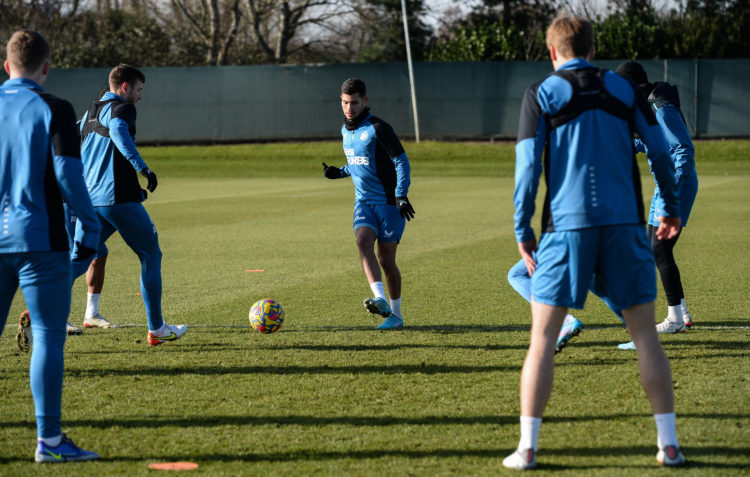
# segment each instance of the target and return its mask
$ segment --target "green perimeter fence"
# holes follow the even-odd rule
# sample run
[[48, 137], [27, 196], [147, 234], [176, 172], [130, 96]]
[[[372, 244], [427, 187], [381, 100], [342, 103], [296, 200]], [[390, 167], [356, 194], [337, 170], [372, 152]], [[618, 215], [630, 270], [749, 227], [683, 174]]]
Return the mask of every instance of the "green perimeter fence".
[[[338, 137], [342, 118], [338, 97], [340, 82], [349, 77], [358, 77], [366, 81], [372, 111], [392, 124], [401, 137], [415, 137], [415, 131], [407, 66], [403, 63], [279, 65], [208, 67], [142, 68], [147, 77], [143, 101], [138, 104], [138, 139], [140, 143], [172, 143], [326, 139]], [[421, 138], [444, 139], [506, 139], [515, 138], [521, 102], [525, 89], [551, 72], [551, 62], [537, 62], [417, 63], [414, 67], [419, 129]], [[665, 80], [678, 85], [684, 115], [693, 136], [697, 138], [750, 137], [750, 59], [726, 60], [642, 60], [651, 81]], [[48, 91], [71, 101], [80, 117], [105, 84], [109, 68], [53, 70], [45, 86]], [[614, 69], [620, 61], [599, 61], [597, 65]]]

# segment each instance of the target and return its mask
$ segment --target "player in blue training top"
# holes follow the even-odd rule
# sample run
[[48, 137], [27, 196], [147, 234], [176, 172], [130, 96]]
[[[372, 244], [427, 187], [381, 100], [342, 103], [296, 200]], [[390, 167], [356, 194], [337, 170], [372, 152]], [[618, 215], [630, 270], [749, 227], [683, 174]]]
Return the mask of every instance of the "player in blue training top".
[[[155, 227], [141, 202], [146, 199], [146, 192], [140, 188], [137, 176], [138, 172], [148, 180], [148, 192], [154, 192], [157, 186], [156, 176], [146, 165], [135, 146], [136, 120], [135, 104], [142, 99], [142, 91], [146, 76], [139, 70], [129, 65], [121, 64], [111, 70], [109, 77], [109, 91], [91, 106], [80, 122], [82, 142], [81, 149], [85, 181], [92, 201], [102, 226], [100, 241], [97, 248], [97, 256], [106, 255], [105, 241], [116, 231], [137, 255], [141, 264], [141, 291], [146, 310], [149, 328], [148, 343], [153, 346], [178, 339], [186, 333], [187, 325], [169, 325], [164, 322], [161, 309], [162, 287], [161, 262], [162, 256]], [[89, 261], [73, 266], [74, 278], [86, 272], [89, 266]]]
[[[658, 462], [664, 465], [681, 465], [685, 460], [679, 448], [675, 427], [674, 402], [670, 367], [655, 329], [654, 302], [656, 295], [654, 259], [644, 225], [640, 178], [631, 137], [636, 131], [650, 149], [653, 172], [666, 202], [656, 235], [663, 240], [675, 236], [680, 228], [679, 203], [668, 146], [644, 97], [632, 83], [613, 72], [593, 67], [589, 62], [594, 53], [594, 35], [592, 23], [580, 17], [560, 16], [547, 28], [547, 45], [555, 72], [527, 90], [522, 105], [516, 149], [515, 230], [519, 250], [531, 278], [532, 324], [529, 349], [521, 372], [521, 436], [517, 450], [503, 460], [504, 466], [521, 470], [534, 468], [542, 414], [552, 390], [555, 346], [568, 307], [582, 308], [593, 279], [621, 310], [638, 351], [641, 380], [653, 410], [657, 428]], [[535, 210], [535, 200], [542, 169], [548, 186], [542, 214], [542, 234], [538, 245], [530, 222]]]
[[[698, 191], [698, 180], [694, 158], [695, 150], [683, 116], [680, 110], [679, 94], [676, 86], [665, 82], [649, 83], [646, 73], [641, 64], [633, 61], [626, 61], [618, 66], [617, 73], [633, 81], [647, 97], [648, 101], [667, 140], [675, 169], [680, 201], [680, 214], [683, 227], [687, 226], [688, 219]], [[681, 333], [692, 326], [692, 317], [687, 309], [680, 273], [672, 252], [682, 231], [672, 238], [664, 240], [655, 236], [655, 231], [658, 226], [658, 217], [663, 214], [664, 199], [657, 183], [650, 207], [647, 227], [658, 270], [665, 293], [668, 307], [668, 317], [656, 327], [659, 333]], [[649, 151], [643, 141], [636, 139], [636, 147], [639, 152], [645, 152], [650, 159]]]
[[[407, 195], [410, 184], [410, 165], [403, 147], [390, 125], [370, 113], [365, 83], [357, 78], [349, 78], [341, 85], [341, 103], [346, 120], [342, 129], [343, 147], [348, 163], [341, 168], [323, 164], [325, 177], [332, 179], [351, 177], [355, 187], [355, 196], [353, 226], [360, 258], [366, 277], [375, 296], [364, 300], [364, 306], [371, 313], [380, 315], [386, 319], [376, 328], [384, 330], [403, 328], [403, 315], [401, 309], [401, 295], [402, 281], [400, 271], [396, 263], [396, 251], [404, 230], [406, 220], [411, 220], [415, 213]], [[390, 298], [390, 306], [386, 298], [380, 267], [384, 272]], [[377, 257], [374, 250], [376, 240], [378, 244]]]
[[98, 454], [80, 448], [61, 431], [61, 404], [67, 319], [71, 302], [71, 271], [68, 241], [64, 223], [63, 200], [76, 212], [80, 223], [80, 233], [75, 237], [78, 252], [72, 259], [81, 261], [93, 254], [98, 241], [100, 227], [83, 181], [75, 113], [70, 103], [47, 93], [42, 88], [50, 69], [50, 49], [46, 40], [38, 33], [28, 30], [14, 32], [7, 45], [7, 58], [3, 66], [11, 78], [0, 86], [0, 201], [2, 205], [3, 222], [0, 234], [0, 265], [1, 335], [15, 293], [20, 285], [31, 316], [34, 339], [30, 363], [30, 384], [35, 406], [38, 440], [35, 455], [36, 462], [63, 462], [98, 459]]
[[[679, 94], [676, 86], [663, 82], [649, 83], [646, 73], [641, 64], [634, 61], [625, 61], [618, 66], [616, 72], [634, 82], [642, 91], [655, 114], [656, 119], [668, 142], [671, 156], [675, 169], [679, 192], [682, 227], [686, 227], [698, 189], [698, 180], [694, 158], [694, 147], [683, 116], [680, 110]], [[665, 292], [668, 306], [668, 317], [656, 327], [658, 333], [681, 333], [692, 326], [692, 317], [687, 309], [679, 270], [674, 258], [673, 249], [681, 234], [681, 230], [674, 238], [663, 240], [654, 236], [659, 224], [658, 217], [663, 213], [664, 201], [657, 183], [650, 207], [647, 225], [647, 229], [656, 263]], [[529, 301], [531, 284], [523, 259], [509, 270], [508, 279], [513, 288]], [[558, 352], [574, 336], [578, 334], [582, 328], [581, 322], [568, 313], [565, 319], [557, 343]], [[622, 313], [593, 283], [591, 291], [600, 296], [622, 321]], [[635, 139], [634, 143], [638, 152], [649, 153], [646, 146], [641, 139]], [[619, 344], [620, 349], [635, 349], [634, 342]]]

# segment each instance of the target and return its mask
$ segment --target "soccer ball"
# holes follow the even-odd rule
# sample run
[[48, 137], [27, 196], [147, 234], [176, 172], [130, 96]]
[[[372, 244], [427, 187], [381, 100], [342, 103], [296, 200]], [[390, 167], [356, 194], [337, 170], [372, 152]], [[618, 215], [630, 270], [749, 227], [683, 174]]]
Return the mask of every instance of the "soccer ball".
[[277, 302], [271, 299], [263, 299], [256, 302], [250, 309], [249, 318], [250, 323], [253, 329], [264, 334], [276, 332], [281, 326], [284, 320], [285, 314], [281, 305]]

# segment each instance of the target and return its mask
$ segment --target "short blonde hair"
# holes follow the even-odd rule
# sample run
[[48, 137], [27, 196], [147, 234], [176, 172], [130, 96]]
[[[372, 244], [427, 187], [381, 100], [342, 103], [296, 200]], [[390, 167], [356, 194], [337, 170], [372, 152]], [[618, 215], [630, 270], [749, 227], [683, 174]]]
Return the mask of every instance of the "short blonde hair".
[[547, 30], [546, 41], [548, 47], [554, 46], [557, 51], [565, 57], [587, 57], [594, 47], [594, 35], [593, 26], [590, 21], [582, 17], [566, 15], [556, 17]]
[[12, 35], [7, 44], [6, 51], [8, 62], [13, 69], [18, 70], [26, 74], [34, 73], [41, 67], [44, 62], [49, 60], [50, 56], [50, 48], [48, 43], [42, 35], [34, 31], [25, 29], [17, 31]]

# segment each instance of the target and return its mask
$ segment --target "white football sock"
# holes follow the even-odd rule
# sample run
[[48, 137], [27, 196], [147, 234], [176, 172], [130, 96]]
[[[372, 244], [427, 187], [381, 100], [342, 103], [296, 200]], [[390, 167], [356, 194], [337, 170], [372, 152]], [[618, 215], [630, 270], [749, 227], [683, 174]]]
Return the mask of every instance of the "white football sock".
[[541, 418], [522, 416], [520, 417], [521, 429], [521, 435], [518, 447], [519, 450], [525, 450], [531, 448], [536, 452], [538, 449], [538, 435], [542, 420]]
[[654, 417], [657, 429], [657, 445], [661, 450], [666, 446], [672, 445], [679, 448], [679, 446], [676, 434], [676, 419], [674, 411], [673, 413], [658, 414], [654, 414]]
[[52, 447], [56, 447], [59, 446], [62, 440], [62, 434], [59, 435], [54, 437], [44, 438], [38, 438], [38, 440], [43, 442], [48, 446]]
[[376, 298], [386, 298], [383, 281], [379, 281], [377, 282], [370, 283], [370, 286], [373, 293]]
[[85, 315], [86, 318], [92, 317], [96, 316], [99, 312], [99, 308], [100, 294], [88, 293], [87, 296], [87, 305]]
[[680, 305], [676, 305], [674, 306], [668, 306], [668, 319], [673, 322], [679, 323], [683, 322], [682, 318], [682, 314]]
[[680, 306], [681, 310], [681, 315], [688, 315], [689, 313], [687, 308], [685, 299], [683, 298], [682, 297]]
[[400, 318], [402, 318], [401, 305], [401, 298], [397, 299], [390, 299], [390, 303], [392, 314]]

